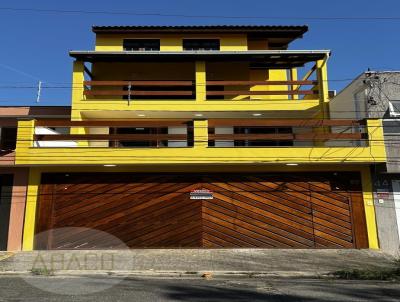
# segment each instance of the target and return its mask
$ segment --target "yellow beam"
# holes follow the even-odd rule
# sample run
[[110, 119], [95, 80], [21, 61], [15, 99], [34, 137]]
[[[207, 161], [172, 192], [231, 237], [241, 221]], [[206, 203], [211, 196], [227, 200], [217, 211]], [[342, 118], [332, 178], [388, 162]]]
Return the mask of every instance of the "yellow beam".
[[194, 120], [194, 147], [196, 148], [200, 147], [201, 148], [206, 148], [208, 145], [208, 121], [206, 120]]
[[206, 63], [203, 61], [196, 61], [195, 65], [195, 69], [196, 77], [195, 76], [196, 82], [196, 101], [198, 102], [202, 102], [206, 100]]
[[370, 168], [366, 167], [361, 170], [362, 185], [363, 197], [365, 214], [366, 220], [367, 230], [368, 236], [369, 248], [374, 249], [379, 249], [376, 221], [375, 212], [373, 201], [374, 197], [373, 196], [373, 190], [372, 185], [371, 174], [369, 169]]
[[30, 168], [29, 175], [28, 183], [26, 204], [24, 225], [23, 238], [23, 243], [22, 250], [27, 251], [33, 250], [34, 246], [35, 224], [37, 204], [37, 199], [40, 182], [40, 178], [41, 174], [40, 171], [34, 168]]

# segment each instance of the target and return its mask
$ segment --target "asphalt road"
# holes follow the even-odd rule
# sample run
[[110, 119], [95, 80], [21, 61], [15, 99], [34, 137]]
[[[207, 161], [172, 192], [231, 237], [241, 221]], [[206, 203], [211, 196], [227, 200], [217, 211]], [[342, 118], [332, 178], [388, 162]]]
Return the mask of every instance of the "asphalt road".
[[[18, 276], [0, 276], [0, 301], [44, 301], [94, 301], [98, 302], [107, 301], [117, 302], [122, 301], [228, 301], [317, 301], [400, 301], [400, 283], [373, 281], [354, 281], [307, 279], [233, 278], [218, 278], [209, 280], [197, 278], [140, 278], [116, 279], [116, 277], [100, 277], [87, 279], [80, 277], [52, 277], [34, 276], [22, 278]], [[77, 294], [78, 291], [96, 291], [89, 294]], [[56, 294], [57, 290], [68, 294], [66, 295]], [[44, 287], [47, 291], [43, 291], [34, 286]], [[104, 290], [104, 288], [110, 286], [110, 281], [113, 286]]]

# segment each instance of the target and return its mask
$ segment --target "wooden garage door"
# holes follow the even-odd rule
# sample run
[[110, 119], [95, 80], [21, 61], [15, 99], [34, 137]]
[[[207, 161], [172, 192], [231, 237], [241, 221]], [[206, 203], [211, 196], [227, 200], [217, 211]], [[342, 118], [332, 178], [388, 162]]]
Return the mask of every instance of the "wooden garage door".
[[[359, 175], [352, 173], [303, 173], [281, 174], [129, 174], [125, 173], [109, 174], [84, 174], [43, 174], [40, 190], [36, 234], [53, 228], [72, 227], [82, 227], [104, 231], [117, 237], [130, 247], [250, 247], [277, 248], [363, 248], [368, 247], [362, 196], [360, 189]], [[107, 238], [100, 236], [83, 236], [79, 233], [50, 236], [36, 241], [36, 249], [77, 248], [108, 248]], [[196, 189], [209, 189], [212, 193], [212, 199], [190, 199], [190, 192]]]

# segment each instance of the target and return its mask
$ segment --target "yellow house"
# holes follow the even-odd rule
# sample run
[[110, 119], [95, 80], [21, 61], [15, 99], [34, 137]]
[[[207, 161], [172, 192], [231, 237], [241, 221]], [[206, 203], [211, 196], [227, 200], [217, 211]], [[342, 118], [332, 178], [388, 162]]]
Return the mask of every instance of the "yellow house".
[[330, 54], [329, 50], [288, 50], [288, 45], [307, 31], [307, 26], [95, 26], [96, 42], [94, 51], [70, 51], [73, 61], [71, 118], [67, 119], [27, 120], [19, 121], [15, 165], [29, 166], [29, 181], [23, 235], [23, 250], [62, 248], [68, 240], [68, 248], [109, 248], [110, 244], [99, 236], [83, 236], [83, 232], [67, 232], [62, 235], [37, 235], [52, 229], [76, 227], [103, 231], [117, 237], [130, 247], [196, 247], [203, 248], [226, 247], [337, 248], [379, 248], [378, 244], [369, 170], [371, 166], [386, 161], [380, 120], [330, 119], [328, 91], [327, 64]]

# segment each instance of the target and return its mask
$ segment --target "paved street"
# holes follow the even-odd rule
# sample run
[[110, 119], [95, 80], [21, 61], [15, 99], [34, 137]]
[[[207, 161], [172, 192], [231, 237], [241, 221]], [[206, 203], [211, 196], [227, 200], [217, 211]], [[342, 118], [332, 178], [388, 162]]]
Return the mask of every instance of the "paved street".
[[26, 281], [19, 276], [1, 276], [0, 281], [0, 301], [94, 301], [98, 302], [105, 301], [139, 301], [143, 302], [150, 301], [343, 301], [399, 301], [400, 293], [400, 284], [396, 283], [373, 281], [353, 281], [310, 279], [229, 278], [218, 278], [209, 280], [197, 278], [138, 278], [120, 279], [116, 285], [103, 291], [85, 295], [75, 295], [73, 290], [67, 295], [60, 295], [38, 289], [30, 284], [38, 282], [46, 286], [51, 291], [77, 284], [82, 288], [86, 287], [90, 290], [103, 287], [116, 277], [91, 277], [89, 281], [82, 277], [51, 277], [35, 276], [25, 277]]

